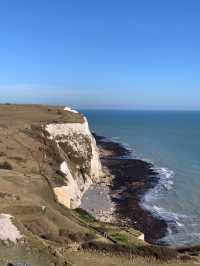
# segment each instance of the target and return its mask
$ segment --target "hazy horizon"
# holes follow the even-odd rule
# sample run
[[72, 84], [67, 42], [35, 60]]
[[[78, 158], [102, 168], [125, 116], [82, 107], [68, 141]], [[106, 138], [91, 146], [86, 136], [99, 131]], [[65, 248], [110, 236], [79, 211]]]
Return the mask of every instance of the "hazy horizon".
[[148, 107], [146, 108], [134, 107], [136, 108], [129, 108], [111, 107], [101, 107], [97, 108], [93, 107], [75, 107], [74, 105], [62, 104], [46, 103], [40, 102], [42, 103], [30, 102], [0, 102], [0, 104], [11, 105], [9, 104], [18, 105], [41, 105], [60, 106], [64, 106], [74, 108], [80, 111], [85, 111], [89, 110], [94, 111], [136, 111], [140, 112], [144, 111], [157, 112], [157, 111], [164, 112], [200, 112], [200, 109], [193, 109], [169, 108], [163, 109], [165, 108], [159, 108], [157, 109]]

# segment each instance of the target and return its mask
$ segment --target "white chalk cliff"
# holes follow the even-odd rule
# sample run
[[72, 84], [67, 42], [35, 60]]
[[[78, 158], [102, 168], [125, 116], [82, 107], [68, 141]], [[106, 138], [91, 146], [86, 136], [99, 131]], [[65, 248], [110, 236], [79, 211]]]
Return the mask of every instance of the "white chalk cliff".
[[[83, 123], [75, 123], [53, 124], [49, 124], [46, 126], [46, 130], [50, 135], [50, 139], [54, 140], [56, 143], [61, 155], [62, 155], [63, 161], [60, 166], [60, 170], [64, 175], [67, 183], [63, 186], [54, 187], [54, 191], [56, 195], [59, 202], [69, 208], [77, 208], [81, 203], [81, 199], [84, 192], [88, 189], [91, 184], [96, 182], [100, 179], [101, 173], [101, 165], [95, 139], [91, 134], [87, 120], [84, 116], [83, 118]], [[66, 111], [70, 111], [70, 108], [65, 108]], [[77, 112], [72, 110], [71, 112]]]

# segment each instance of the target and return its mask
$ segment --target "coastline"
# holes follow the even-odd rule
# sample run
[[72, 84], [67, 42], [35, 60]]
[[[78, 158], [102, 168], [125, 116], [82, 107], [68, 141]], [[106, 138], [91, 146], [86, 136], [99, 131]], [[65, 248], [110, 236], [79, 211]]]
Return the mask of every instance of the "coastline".
[[145, 241], [155, 244], [156, 243], [167, 234], [167, 230], [168, 226], [166, 221], [161, 218], [154, 215], [142, 206], [142, 200], [145, 194], [156, 186], [159, 182], [158, 173], [153, 169], [153, 165], [150, 163], [139, 159], [131, 158], [131, 151], [119, 143], [105, 138], [105, 137], [94, 134], [99, 150], [101, 162], [105, 172], [105, 179], [102, 183], [92, 186], [83, 198], [83, 203], [81, 207], [93, 214], [96, 218], [102, 221], [116, 223], [123, 226], [128, 226], [140, 231], [145, 234]]

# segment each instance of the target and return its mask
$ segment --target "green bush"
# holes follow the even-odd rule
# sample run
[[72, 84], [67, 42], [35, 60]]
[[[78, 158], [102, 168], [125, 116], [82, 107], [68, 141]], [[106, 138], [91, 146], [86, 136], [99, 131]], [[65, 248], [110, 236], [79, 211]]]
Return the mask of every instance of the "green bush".
[[65, 238], [69, 239], [73, 242], [77, 242], [78, 243], [88, 241], [94, 240], [95, 236], [95, 234], [91, 233], [77, 232], [70, 232], [69, 230], [65, 229], [60, 229], [59, 232], [59, 236]]
[[119, 242], [123, 244], [128, 244], [129, 240], [128, 242], [128, 237], [125, 235], [118, 233], [111, 235], [111, 237], [114, 241]]
[[95, 222], [96, 221], [95, 217], [94, 217], [86, 211], [80, 208], [77, 208], [75, 211], [79, 214], [80, 218], [87, 222]]

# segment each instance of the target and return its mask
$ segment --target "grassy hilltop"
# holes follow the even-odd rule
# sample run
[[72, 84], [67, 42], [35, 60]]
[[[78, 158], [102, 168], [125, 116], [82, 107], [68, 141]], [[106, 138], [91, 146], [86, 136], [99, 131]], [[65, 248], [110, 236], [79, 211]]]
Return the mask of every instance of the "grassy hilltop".
[[12, 215], [14, 223], [24, 237], [15, 244], [9, 241], [0, 240], [0, 266], [4, 266], [9, 262], [24, 261], [33, 266], [68, 265], [86, 266], [100, 265], [135, 265], [139, 266], [148, 265], [194, 265], [200, 262], [198, 255], [199, 248], [179, 252], [174, 249], [149, 245], [137, 238], [141, 233], [129, 228], [121, 228], [115, 225], [98, 222], [82, 209], [71, 210], [57, 203], [52, 189], [55, 184], [62, 183], [62, 175], [58, 170], [59, 160], [55, 145], [52, 141], [48, 140], [48, 136], [44, 129], [44, 125], [50, 123], [84, 123], [82, 115], [64, 111], [62, 107], [57, 107], [37, 105], [6, 105], [0, 105], [0, 213]]

